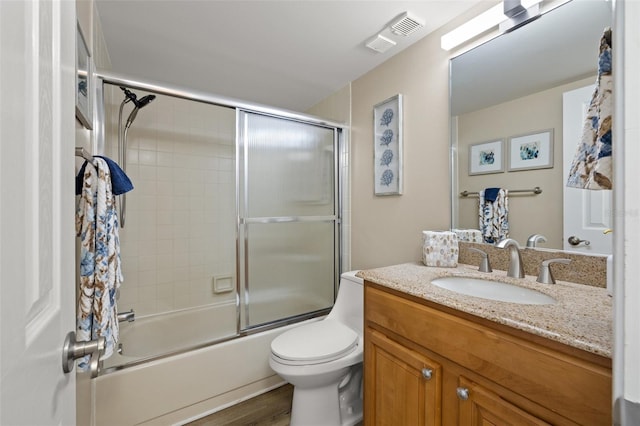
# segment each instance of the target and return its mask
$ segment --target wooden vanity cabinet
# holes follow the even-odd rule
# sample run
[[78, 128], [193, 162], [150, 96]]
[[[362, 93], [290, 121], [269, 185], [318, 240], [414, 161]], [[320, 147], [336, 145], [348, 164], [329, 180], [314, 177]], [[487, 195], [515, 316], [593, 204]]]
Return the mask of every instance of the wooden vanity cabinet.
[[463, 313], [371, 283], [365, 283], [364, 424], [369, 426], [398, 425], [611, 425], [611, 360], [571, 347]]

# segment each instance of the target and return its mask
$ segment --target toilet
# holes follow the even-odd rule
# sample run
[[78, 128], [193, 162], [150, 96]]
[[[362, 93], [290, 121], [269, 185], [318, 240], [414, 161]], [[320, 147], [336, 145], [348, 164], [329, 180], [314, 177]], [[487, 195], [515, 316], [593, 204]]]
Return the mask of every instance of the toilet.
[[280, 335], [273, 340], [271, 346], [270, 366], [281, 377], [294, 386], [294, 390], [290, 426], [341, 426], [354, 425], [362, 420], [362, 383], [363, 339], [363, 280], [355, 276], [357, 271], [342, 273], [337, 299], [331, 311], [325, 319], [297, 327]]

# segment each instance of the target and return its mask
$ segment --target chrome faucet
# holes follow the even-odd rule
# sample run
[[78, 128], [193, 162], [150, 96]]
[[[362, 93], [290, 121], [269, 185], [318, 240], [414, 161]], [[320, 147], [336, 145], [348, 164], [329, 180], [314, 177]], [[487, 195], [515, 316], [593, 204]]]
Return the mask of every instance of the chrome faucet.
[[135, 319], [135, 313], [133, 309], [130, 310], [125, 312], [122, 312], [117, 314], [117, 318], [118, 322], [124, 322], [122, 321], [133, 322]]
[[510, 260], [508, 269], [507, 276], [517, 278], [523, 278], [525, 277], [522, 258], [520, 252], [520, 248], [516, 240], [509, 238], [507, 238], [500, 241], [495, 247], [502, 248], [508, 248], [509, 250]]
[[545, 243], [548, 241], [547, 240], [543, 235], [539, 234], [532, 234], [528, 239], [526, 245], [526, 247], [531, 248], [535, 248], [539, 242]]

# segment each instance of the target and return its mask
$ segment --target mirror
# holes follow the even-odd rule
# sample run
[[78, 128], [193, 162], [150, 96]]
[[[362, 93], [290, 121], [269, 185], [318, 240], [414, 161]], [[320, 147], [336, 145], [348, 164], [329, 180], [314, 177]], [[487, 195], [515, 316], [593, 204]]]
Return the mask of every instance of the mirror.
[[[517, 30], [502, 35], [451, 60], [450, 67], [450, 83], [452, 173], [451, 179], [452, 203], [451, 228], [468, 229], [478, 228], [478, 195], [465, 197], [459, 195], [463, 191], [476, 192], [489, 187], [509, 188], [509, 220], [510, 236], [524, 246], [530, 234], [543, 234], [548, 240], [538, 247], [563, 249], [563, 189], [567, 177], [563, 174], [563, 93], [596, 83], [599, 45], [604, 29], [612, 26], [611, 3], [603, 0], [583, 1], [575, 0], [560, 6]], [[519, 136], [535, 134], [549, 135], [552, 142], [548, 153], [551, 162], [534, 169], [508, 170], [517, 166], [517, 161], [509, 161], [510, 145], [518, 146]], [[470, 145], [474, 145], [471, 155], [475, 158], [479, 144], [496, 142], [502, 140], [501, 156], [504, 160], [502, 167], [490, 167], [483, 172], [474, 166], [470, 171], [469, 164]], [[543, 192], [537, 196], [531, 192], [515, 193], [512, 190], [528, 190], [539, 186]]]

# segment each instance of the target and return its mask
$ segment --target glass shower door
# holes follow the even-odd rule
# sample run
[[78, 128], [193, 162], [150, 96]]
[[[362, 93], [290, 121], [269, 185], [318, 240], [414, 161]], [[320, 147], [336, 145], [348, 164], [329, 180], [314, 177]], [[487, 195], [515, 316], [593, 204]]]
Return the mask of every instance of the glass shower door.
[[239, 166], [239, 247], [241, 295], [241, 328], [245, 329], [329, 308], [333, 304], [338, 270], [339, 226], [337, 199], [337, 129], [244, 111], [239, 111], [239, 134], [238, 152]]

